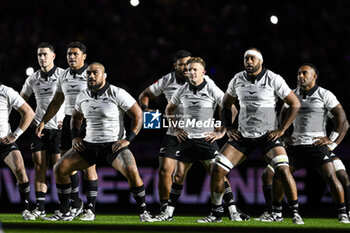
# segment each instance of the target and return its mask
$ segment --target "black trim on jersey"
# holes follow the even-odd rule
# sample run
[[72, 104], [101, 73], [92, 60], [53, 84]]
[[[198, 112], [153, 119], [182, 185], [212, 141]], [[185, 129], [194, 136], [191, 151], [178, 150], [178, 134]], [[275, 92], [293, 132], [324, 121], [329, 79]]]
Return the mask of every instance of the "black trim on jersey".
[[258, 75], [254, 76], [248, 76], [247, 71], [245, 71], [244, 75], [247, 79], [248, 80], [252, 82], [253, 83], [256, 81], [254, 80], [258, 80], [258, 81], [266, 74], [267, 70], [265, 67], [262, 67], [262, 70]]
[[316, 84], [315, 85], [315, 86], [309, 90], [306, 91], [300, 88], [300, 94], [304, 100], [305, 98], [306, 100], [306, 96], [310, 96], [317, 90], [319, 86]]
[[81, 74], [87, 69], [88, 65], [88, 64], [85, 63], [84, 66], [77, 70], [74, 70], [70, 67], [69, 71], [70, 75], [74, 75], [74, 79], [76, 74], [82, 75]]
[[178, 76], [180, 75], [176, 75], [176, 72], [172, 72], [171, 74], [174, 78], [175, 76], [176, 83], [180, 85], [181, 85], [185, 84], [186, 80], [181, 78], [181, 77]]
[[195, 95], [198, 91], [202, 90], [207, 83], [205, 79], [203, 77], [203, 81], [199, 86], [195, 86], [190, 83], [189, 84], [189, 90], [192, 90]]
[[100, 89], [98, 91], [94, 92], [90, 90], [91, 91], [87, 93], [91, 96], [90, 97], [97, 99], [98, 96], [100, 96], [109, 88], [110, 84], [109, 82], [106, 82], [104, 86]]
[[45, 71], [40, 70], [40, 74], [41, 78], [45, 79], [45, 81], [47, 81], [49, 76], [50, 78], [55, 72], [57, 68], [57, 67], [55, 64], [54, 67], [50, 70], [47, 72], [43, 72]]

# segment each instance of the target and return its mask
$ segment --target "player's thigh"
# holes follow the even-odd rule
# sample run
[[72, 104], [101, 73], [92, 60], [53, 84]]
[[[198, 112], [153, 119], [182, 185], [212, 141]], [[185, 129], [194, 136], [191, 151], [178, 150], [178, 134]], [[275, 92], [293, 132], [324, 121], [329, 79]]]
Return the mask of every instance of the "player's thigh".
[[265, 158], [268, 163], [270, 163], [273, 158], [277, 156], [283, 155], [287, 155], [285, 148], [281, 146], [277, 146], [279, 147], [274, 147], [269, 150], [266, 154]]
[[176, 164], [176, 160], [172, 158], [167, 157], [159, 156], [159, 171], [163, 173], [173, 173], [173, 172], [175, 169]]
[[5, 163], [10, 167], [12, 171], [17, 172], [25, 169], [25, 167], [24, 163], [23, 158], [20, 151], [18, 150], [11, 150], [4, 160]]
[[231, 145], [227, 143], [222, 147], [222, 148], [220, 152], [223, 155], [231, 162], [233, 166], [236, 166], [246, 159], [246, 156], [241, 152]]
[[72, 171], [81, 170], [82, 170], [91, 166], [87, 161], [82, 158], [82, 156], [72, 149], [71, 149], [67, 151], [55, 165], [55, 172], [59, 172], [60, 174], [65, 175], [72, 172]]
[[125, 149], [125, 150], [120, 151], [117, 156], [113, 161], [112, 163], [111, 163], [114, 168], [120, 172], [126, 177], [128, 177], [134, 174], [138, 174], [138, 171], [135, 159], [132, 153], [129, 149]]

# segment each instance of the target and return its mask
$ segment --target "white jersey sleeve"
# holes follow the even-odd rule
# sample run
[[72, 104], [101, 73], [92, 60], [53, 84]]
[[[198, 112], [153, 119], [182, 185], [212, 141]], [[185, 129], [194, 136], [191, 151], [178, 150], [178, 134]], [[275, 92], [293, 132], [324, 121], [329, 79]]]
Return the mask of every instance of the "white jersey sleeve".
[[324, 96], [324, 100], [325, 106], [328, 110], [331, 110], [336, 107], [339, 103], [339, 102], [336, 97], [333, 93], [327, 90]]
[[181, 100], [180, 99], [182, 93], [184, 89], [185, 86], [186, 88], [188, 84], [185, 84], [185, 85], [177, 89], [174, 93], [171, 98], [171, 102], [175, 105], [177, 106], [181, 104]]
[[164, 88], [165, 88], [167, 82], [166, 81], [164, 77], [164, 76], [157, 81], [151, 85], [149, 87], [150, 90], [154, 96], [158, 96], [162, 94], [164, 92]]
[[216, 86], [217, 85], [213, 83], [211, 84], [213, 87], [213, 96], [215, 100], [216, 104], [218, 104], [221, 108], [222, 104], [224, 95], [224, 93], [220, 88]]
[[57, 87], [56, 92], [58, 92], [63, 93], [62, 86], [63, 76], [64, 72], [61, 72], [61, 73], [58, 78], [57, 83]]
[[22, 93], [29, 97], [32, 95], [33, 91], [32, 85], [30, 83], [31, 78], [32, 80], [32, 75], [28, 77], [25, 82], [22, 88], [21, 93]]
[[127, 112], [136, 102], [136, 100], [127, 92], [123, 89], [119, 88], [116, 99], [119, 105], [122, 109], [123, 111]]
[[286, 97], [290, 94], [292, 90], [289, 87], [285, 81], [280, 75], [276, 75], [274, 79], [272, 84], [275, 89], [276, 94], [283, 100]]
[[20, 96], [18, 92], [11, 88], [8, 89], [9, 104], [17, 110], [18, 109], [25, 103], [25, 100]]
[[82, 110], [81, 106], [81, 102], [83, 94], [82, 94], [84, 92], [82, 92], [79, 94], [78, 95], [76, 100], [75, 109], [75, 110], [79, 112], [79, 113], [83, 113]]
[[229, 82], [228, 87], [226, 93], [233, 97], [237, 97], [237, 96], [234, 84], [235, 82], [235, 77]]

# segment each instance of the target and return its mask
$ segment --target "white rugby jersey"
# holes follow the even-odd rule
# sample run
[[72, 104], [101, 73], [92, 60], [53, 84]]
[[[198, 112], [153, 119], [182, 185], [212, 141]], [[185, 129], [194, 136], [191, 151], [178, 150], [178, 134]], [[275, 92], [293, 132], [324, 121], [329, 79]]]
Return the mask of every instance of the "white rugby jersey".
[[[186, 82], [184, 81], [177, 80], [176, 77], [175, 72], [172, 72], [165, 75], [156, 82], [149, 86], [150, 91], [151, 91], [154, 96], [158, 96], [164, 93], [165, 97], [167, 100], [167, 102], [170, 102], [172, 96], [177, 89], [183, 86]], [[183, 114], [182, 104], [179, 104], [177, 108], [174, 113], [174, 115], [179, 116], [182, 116]], [[171, 127], [169, 127], [166, 134], [175, 136], [175, 135]], [[205, 75], [204, 77], [207, 82], [212, 82], [214, 81], [208, 77], [210, 76]], [[180, 117], [179, 117], [178, 120], [182, 118]]]
[[233, 97], [238, 98], [240, 106], [239, 117], [239, 124], [238, 129], [241, 133], [243, 137], [250, 138], [256, 138], [264, 135], [268, 131], [276, 129], [278, 124], [276, 115], [277, 115], [275, 108], [278, 98], [284, 99], [286, 97], [290, 94], [291, 90], [281, 76], [269, 70], [264, 68], [257, 78], [257, 79], [252, 82], [245, 71], [237, 73], [228, 85], [227, 93]]
[[[61, 68], [55, 66], [48, 72], [44, 72], [39, 70], [34, 73], [27, 78], [22, 88], [21, 92], [25, 94], [26, 96], [30, 97], [34, 93], [36, 101], [36, 107], [34, 120], [36, 126], [39, 124], [46, 112], [47, 108], [54, 96], [57, 88], [58, 79], [61, 74], [65, 71]], [[45, 124], [45, 129], [58, 129], [58, 122], [63, 120], [64, 116], [63, 109], [63, 105], [55, 116], [51, 120]]]
[[9, 87], [6, 86], [2, 84], [0, 84], [0, 136], [1, 138], [6, 136], [11, 132], [11, 128], [9, 122], [9, 116], [12, 108], [13, 106], [16, 110], [22, 106], [25, 102], [25, 100], [20, 96], [18, 92]]
[[87, 88], [87, 79], [86, 70], [88, 66], [86, 63], [83, 67], [76, 71], [74, 71], [70, 68], [66, 69], [59, 77], [57, 87], [57, 91], [63, 93], [65, 97], [65, 105], [64, 114], [68, 115], [72, 115], [72, 113], [74, 109], [76, 101], [76, 99], [79, 93]]
[[107, 83], [98, 93], [97, 98], [94, 97], [89, 89], [85, 89], [78, 95], [75, 107], [77, 111], [83, 114], [87, 124], [86, 131], [85, 141], [92, 143], [99, 143], [114, 142], [125, 137], [124, 121], [123, 123], [124, 112], [128, 111], [137, 101], [128, 93], [125, 90]]
[[195, 91], [193, 84], [187, 83], [175, 91], [171, 99], [171, 102], [176, 105], [182, 104], [183, 108], [183, 116], [182, 120], [184, 123], [184, 127], [177, 125], [181, 128], [185, 130], [188, 134], [188, 138], [204, 138], [206, 133], [214, 131], [215, 119], [214, 121], [213, 117], [217, 104], [221, 105], [224, 94], [222, 90], [216, 86], [213, 81], [207, 82], [204, 78], [204, 81], [197, 88]]
[[316, 137], [323, 137], [327, 136], [326, 131], [326, 124], [329, 112], [335, 107], [339, 104], [339, 102], [333, 93], [317, 85], [315, 87], [305, 93], [299, 87], [293, 90], [299, 99], [301, 104], [301, 107], [293, 123], [294, 129], [291, 140], [292, 138], [293, 145], [310, 145], [319, 139], [313, 139]]

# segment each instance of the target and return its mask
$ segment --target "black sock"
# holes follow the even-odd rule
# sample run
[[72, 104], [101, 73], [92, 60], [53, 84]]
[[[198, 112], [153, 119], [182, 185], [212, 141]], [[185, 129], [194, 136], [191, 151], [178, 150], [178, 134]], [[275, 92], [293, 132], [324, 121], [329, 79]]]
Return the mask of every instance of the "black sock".
[[166, 208], [168, 205], [168, 199], [160, 199], [160, 211], [163, 212], [164, 212]]
[[131, 192], [137, 204], [138, 208], [140, 214], [146, 211], [146, 195], [144, 185], [142, 185], [138, 187], [134, 187], [130, 188], [130, 192]]
[[18, 188], [21, 200], [21, 202], [23, 206], [23, 210], [29, 210], [29, 201], [30, 191], [30, 187], [29, 182], [25, 182], [27, 183], [19, 184], [18, 183]]
[[299, 208], [298, 200], [293, 200], [295, 201], [288, 201], [288, 203], [289, 207], [293, 214], [296, 213], [300, 212], [299, 211], [298, 207]]
[[69, 210], [69, 200], [72, 188], [71, 183], [67, 183], [69, 184], [56, 184], [56, 187], [60, 204], [60, 212], [64, 214], [68, 212]]
[[272, 212], [272, 185], [263, 185], [263, 190], [265, 201], [266, 206], [266, 210], [270, 213]]
[[272, 208], [273, 212], [278, 213], [282, 213], [282, 203], [278, 202], [273, 202], [273, 204]]
[[71, 195], [70, 193], [71, 204], [72, 208], [79, 208], [81, 205], [81, 201], [79, 197], [79, 177], [78, 173], [75, 174], [70, 176], [71, 182]]
[[344, 188], [344, 193], [347, 209], [348, 207], [348, 211], [350, 211], [350, 185], [346, 186]]
[[40, 211], [44, 211], [45, 209], [45, 201], [46, 193], [42, 192], [38, 191], [40, 192], [35, 192], [36, 198], [36, 208]]
[[234, 195], [233, 196], [232, 190], [228, 182], [226, 180], [225, 182], [225, 192], [223, 196], [223, 199], [227, 205], [228, 206], [232, 205], [236, 205], [236, 201]]
[[215, 205], [211, 204], [212, 208], [211, 206], [211, 214], [217, 217], [221, 217], [220, 218], [223, 216], [224, 210], [223, 206], [221, 205]]
[[85, 179], [84, 182], [86, 182], [87, 186], [86, 188], [87, 204], [87, 208], [92, 210], [93, 213], [95, 213], [95, 209], [97, 196], [98, 192], [98, 180], [89, 180], [85, 181]]
[[169, 202], [168, 205], [171, 206], [175, 207], [179, 198], [181, 195], [183, 189], [183, 185], [178, 184], [174, 183], [173, 183], [171, 187], [170, 194]]
[[346, 207], [345, 203], [341, 203], [337, 205], [337, 211], [338, 215], [341, 214], [346, 214]]

